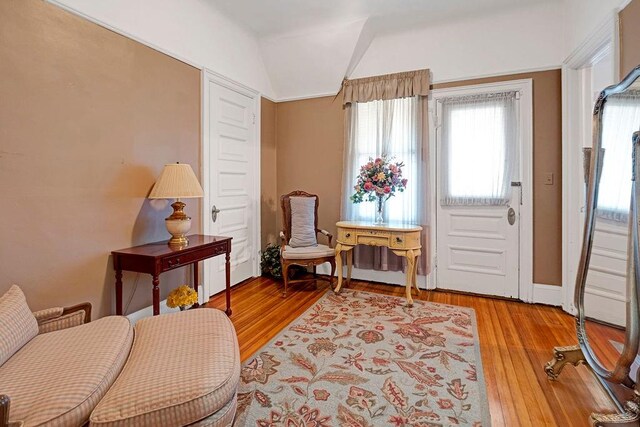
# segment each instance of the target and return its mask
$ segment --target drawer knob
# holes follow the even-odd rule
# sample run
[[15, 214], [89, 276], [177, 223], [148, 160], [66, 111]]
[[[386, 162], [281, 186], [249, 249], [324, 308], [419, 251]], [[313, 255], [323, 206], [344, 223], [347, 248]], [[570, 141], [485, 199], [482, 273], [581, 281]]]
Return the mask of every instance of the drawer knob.
[[176, 258], [175, 260], [169, 260], [168, 265], [169, 263], [169, 267], [170, 266], [176, 265], [180, 263], [180, 258]]
[[397, 243], [401, 243], [403, 242], [402, 238], [398, 237], [396, 237], [396, 241]]
[[350, 233], [346, 233], [345, 236], [347, 238], [348, 238], [352, 235]]

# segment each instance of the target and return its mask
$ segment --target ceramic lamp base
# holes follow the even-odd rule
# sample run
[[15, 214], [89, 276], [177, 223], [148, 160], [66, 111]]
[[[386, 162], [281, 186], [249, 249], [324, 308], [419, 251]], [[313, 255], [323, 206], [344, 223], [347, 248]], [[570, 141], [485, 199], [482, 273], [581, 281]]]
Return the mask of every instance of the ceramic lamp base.
[[183, 210], [186, 205], [178, 200], [170, 206], [174, 207], [174, 211], [172, 215], [165, 219], [166, 228], [172, 236], [168, 243], [170, 246], [184, 246], [188, 245], [188, 240], [186, 236], [191, 227], [191, 218], [186, 215]]

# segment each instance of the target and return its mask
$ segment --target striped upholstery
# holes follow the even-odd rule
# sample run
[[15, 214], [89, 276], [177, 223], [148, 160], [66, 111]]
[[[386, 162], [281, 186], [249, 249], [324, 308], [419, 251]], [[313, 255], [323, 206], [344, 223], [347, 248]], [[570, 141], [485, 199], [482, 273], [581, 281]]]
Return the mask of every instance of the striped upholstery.
[[79, 327], [57, 331], [36, 336], [4, 364], [0, 368], [0, 390], [11, 398], [10, 421], [23, 421], [25, 426], [79, 426], [87, 421], [92, 410], [104, 395], [120, 372], [127, 358], [133, 339], [133, 329], [126, 317], [113, 317], [103, 318]]
[[40, 334], [65, 329], [84, 324], [86, 314], [84, 310], [79, 310], [56, 318], [52, 318], [47, 320], [42, 321], [38, 321], [39, 331]]
[[0, 298], [0, 367], [33, 338], [38, 334], [38, 324], [33, 314], [27, 304], [25, 296], [18, 286], [12, 285], [10, 289], [3, 295]]
[[231, 426], [234, 420], [237, 409], [237, 396], [234, 396], [232, 400], [214, 414], [208, 417], [193, 424], [190, 424], [189, 427], [224, 427]]
[[[240, 360], [237, 338], [232, 323], [223, 312], [215, 309], [200, 308], [193, 310], [148, 318], [139, 321], [135, 327], [135, 339], [129, 360], [113, 386], [91, 414], [91, 426], [109, 427], [122, 426], [184, 426], [202, 421], [219, 411], [226, 413], [229, 403], [235, 399], [240, 373]], [[229, 414], [210, 424], [198, 425], [228, 425], [227, 420], [234, 418]]]
[[36, 319], [39, 323], [61, 316], [64, 311], [64, 307], [51, 307], [53, 308], [44, 309], [33, 313]]

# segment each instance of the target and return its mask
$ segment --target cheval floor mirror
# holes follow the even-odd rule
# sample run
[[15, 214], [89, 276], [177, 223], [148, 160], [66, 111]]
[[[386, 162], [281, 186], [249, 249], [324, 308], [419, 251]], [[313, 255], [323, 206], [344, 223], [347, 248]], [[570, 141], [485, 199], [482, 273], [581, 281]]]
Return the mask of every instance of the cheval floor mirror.
[[574, 302], [578, 312], [576, 319], [578, 346], [555, 347], [553, 359], [545, 365], [545, 370], [550, 379], [556, 379], [565, 365], [586, 363], [609, 393], [619, 410], [619, 414], [592, 414], [589, 421], [595, 426], [640, 426], [640, 372], [639, 368], [640, 314], [639, 310], [640, 262], [639, 246], [640, 186], [636, 180], [640, 177], [640, 65], [618, 84], [607, 88], [599, 94], [593, 113], [593, 143], [591, 149], [586, 148], [584, 166], [586, 186], [585, 222], [580, 259], [576, 279]]

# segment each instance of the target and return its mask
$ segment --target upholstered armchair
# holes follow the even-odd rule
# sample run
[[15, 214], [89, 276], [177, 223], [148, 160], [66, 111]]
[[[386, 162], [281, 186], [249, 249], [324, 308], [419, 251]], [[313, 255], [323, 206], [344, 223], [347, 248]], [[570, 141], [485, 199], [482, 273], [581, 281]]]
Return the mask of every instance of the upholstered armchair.
[[[332, 247], [332, 236], [328, 231], [318, 228], [318, 214], [319, 200], [317, 195], [310, 194], [300, 190], [281, 196], [281, 206], [283, 218], [283, 229], [280, 233], [281, 243], [281, 260], [284, 285], [283, 298], [287, 295], [288, 284], [292, 283], [308, 281], [307, 279], [297, 280], [289, 280], [289, 268], [293, 265], [308, 267], [313, 267], [314, 280], [319, 279], [316, 275], [316, 266], [328, 262], [331, 266], [331, 275], [328, 280], [331, 285], [336, 268], [335, 259], [335, 253]], [[324, 235], [328, 241], [328, 245], [318, 244], [317, 239], [318, 233]]]

